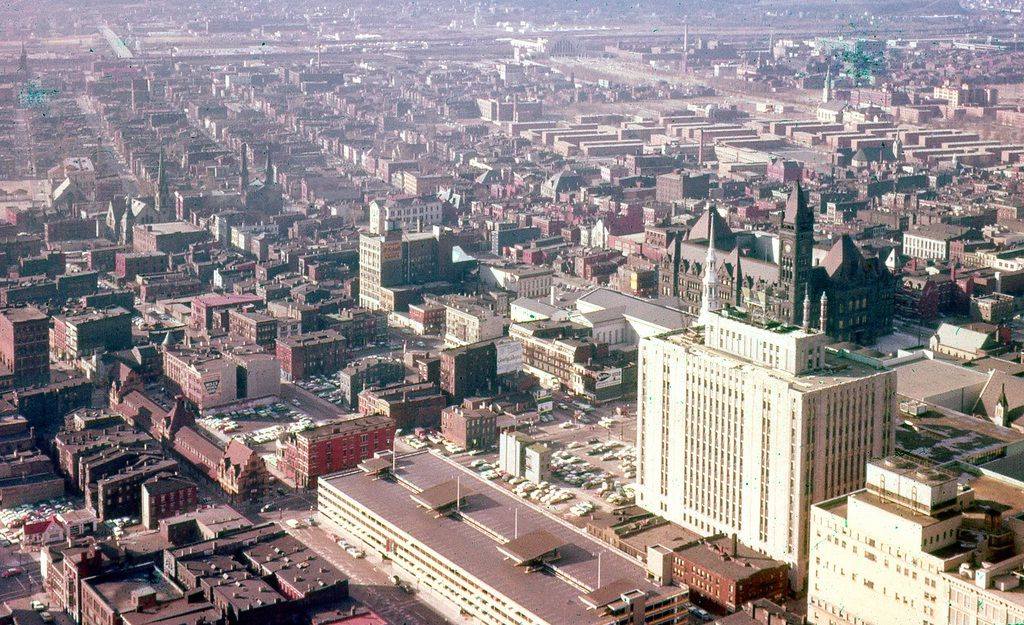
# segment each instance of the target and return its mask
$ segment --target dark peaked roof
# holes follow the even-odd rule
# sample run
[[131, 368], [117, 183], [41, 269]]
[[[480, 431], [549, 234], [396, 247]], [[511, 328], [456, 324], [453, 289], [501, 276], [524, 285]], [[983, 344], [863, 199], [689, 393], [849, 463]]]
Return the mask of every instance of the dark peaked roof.
[[813, 222], [813, 213], [808, 205], [806, 196], [803, 191], [800, 183], [798, 180], [794, 185], [786, 204], [784, 215], [784, 223], [791, 224], [805, 223], [808, 221]]
[[863, 256], [849, 235], [844, 234], [839, 240], [835, 242], [823, 260], [822, 265], [830, 277], [849, 277], [862, 270]]
[[735, 236], [725, 219], [719, 213], [714, 207], [710, 207], [696, 220], [684, 239], [691, 241], [707, 241], [710, 237], [712, 220], [714, 224], [714, 247], [718, 250], [727, 251], [732, 249], [735, 245]]

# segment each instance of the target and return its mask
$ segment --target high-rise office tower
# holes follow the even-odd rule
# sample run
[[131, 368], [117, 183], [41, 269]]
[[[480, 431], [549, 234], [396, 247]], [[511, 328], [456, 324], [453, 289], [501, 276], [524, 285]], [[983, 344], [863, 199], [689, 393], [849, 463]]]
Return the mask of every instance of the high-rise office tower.
[[864, 487], [866, 461], [891, 453], [896, 407], [896, 372], [874, 369], [827, 350], [828, 336], [820, 331], [776, 324], [756, 325], [737, 309], [727, 308], [705, 316], [701, 326], [645, 339], [640, 346], [638, 396], [638, 503], [663, 517], [702, 534], [736, 534], [742, 542], [793, 566], [791, 582], [797, 587], [803, 586], [807, 560], [809, 511], [812, 504]]

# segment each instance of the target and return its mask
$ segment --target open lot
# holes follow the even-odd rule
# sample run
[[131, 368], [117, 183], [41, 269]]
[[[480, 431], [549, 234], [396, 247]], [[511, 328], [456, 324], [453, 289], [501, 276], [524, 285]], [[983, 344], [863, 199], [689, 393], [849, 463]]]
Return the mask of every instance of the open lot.
[[281, 401], [269, 404], [235, 409], [214, 413], [196, 420], [198, 424], [220, 440], [226, 441], [232, 438], [239, 438], [256, 448], [273, 443], [279, 436], [288, 432], [297, 432], [312, 428], [316, 422], [307, 414]]
[[560, 394], [555, 394], [555, 407], [547, 423], [537, 423], [527, 429], [527, 433], [538, 441], [548, 444], [552, 450], [552, 476], [540, 485], [500, 474], [497, 449], [484, 452], [453, 452], [437, 432], [425, 432], [421, 438], [411, 434], [397, 439], [399, 452], [430, 447], [441, 451], [459, 463], [552, 513], [578, 524], [593, 510], [607, 510], [633, 502], [631, 485], [635, 479], [635, 442], [636, 420], [629, 401], [612, 402], [598, 406], [591, 406]]

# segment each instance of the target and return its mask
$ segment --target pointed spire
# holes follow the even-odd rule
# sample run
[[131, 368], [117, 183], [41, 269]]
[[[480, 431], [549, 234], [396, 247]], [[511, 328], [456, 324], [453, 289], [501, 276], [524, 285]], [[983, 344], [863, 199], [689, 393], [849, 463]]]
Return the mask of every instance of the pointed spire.
[[794, 184], [786, 204], [784, 216], [784, 223], [795, 225], [803, 225], [809, 222], [813, 223], [814, 216], [807, 202], [807, 199], [802, 189], [801, 183], [798, 179]]
[[820, 314], [819, 327], [822, 333], [828, 334], [828, 328], [827, 324], [829, 308], [828, 307], [828, 299], [827, 294], [823, 289], [820, 301]]
[[809, 330], [811, 321], [811, 302], [809, 286], [805, 285], [804, 293], [802, 326], [804, 330]]
[[700, 312], [698, 318], [698, 323], [702, 325], [707, 322], [711, 314], [721, 309], [721, 304], [719, 300], [718, 283], [718, 272], [717, 251], [715, 247], [715, 214], [718, 210], [713, 208], [709, 214], [708, 239], [708, 246], [705, 258], [701, 304]]
[[738, 308], [743, 306], [743, 280], [742, 259], [742, 255], [738, 246], [735, 248], [736, 259], [734, 269], [734, 306]]

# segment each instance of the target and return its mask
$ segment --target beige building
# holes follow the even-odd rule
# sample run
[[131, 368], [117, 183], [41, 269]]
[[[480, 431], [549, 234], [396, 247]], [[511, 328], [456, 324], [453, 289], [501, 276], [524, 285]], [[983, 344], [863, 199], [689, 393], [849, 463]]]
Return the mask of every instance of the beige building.
[[506, 334], [509, 323], [508, 318], [485, 306], [475, 303], [469, 298], [449, 298], [445, 304], [445, 330], [444, 341], [445, 347], [457, 347], [492, 339], [500, 338]]
[[482, 282], [489, 286], [496, 286], [516, 294], [520, 297], [533, 298], [546, 297], [550, 292], [553, 281], [554, 270], [549, 267], [537, 267], [526, 265], [516, 265], [512, 266], [485, 264], [480, 266], [480, 277]]
[[[1005, 625], [1024, 622], [1024, 592], [1019, 588], [1023, 555], [1016, 555], [1015, 538], [1024, 522], [1020, 517], [1006, 514], [1012, 507], [981, 496], [973, 488], [958, 482], [958, 475], [911, 456], [893, 456], [867, 464], [867, 487], [854, 493], [812, 507], [808, 619], [818, 625]], [[1024, 503], [1024, 493], [1009, 486], [992, 491], [1015, 502], [1018, 507]]]
[[894, 371], [873, 369], [827, 351], [828, 337], [820, 332], [792, 327], [759, 327], [725, 313], [707, 314], [704, 326], [644, 339], [640, 345], [638, 384], [638, 504], [672, 521], [700, 534], [736, 534], [743, 543], [792, 566], [791, 584], [802, 587], [806, 572], [810, 504], [864, 487], [865, 461], [892, 452], [896, 406], [896, 377]]
[[430, 198], [423, 198], [415, 196], [400, 196], [371, 202], [369, 208], [370, 234], [379, 235], [389, 231], [396, 230], [412, 232], [420, 232], [442, 222], [443, 213], [440, 201]]
[[169, 350], [164, 353], [164, 366], [165, 376], [180, 388], [182, 394], [201, 411], [234, 403], [279, 395], [281, 373], [280, 364], [274, 355], [259, 351], [254, 348], [225, 352], [213, 350]]
[[687, 590], [651, 581], [639, 563], [589, 535], [546, 515], [541, 509], [526, 506], [509, 491], [493, 487], [472, 472], [433, 453], [419, 452], [392, 459], [380, 457], [362, 462], [358, 470], [323, 476], [318, 481], [318, 519], [324, 528], [358, 541], [374, 557], [387, 557], [389, 573], [429, 599], [459, 610], [465, 621], [487, 625], [682, 625], [689, 622]]

